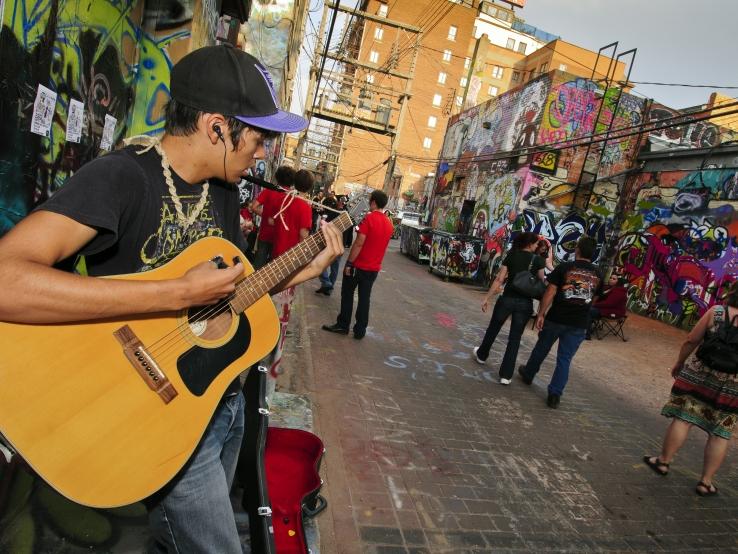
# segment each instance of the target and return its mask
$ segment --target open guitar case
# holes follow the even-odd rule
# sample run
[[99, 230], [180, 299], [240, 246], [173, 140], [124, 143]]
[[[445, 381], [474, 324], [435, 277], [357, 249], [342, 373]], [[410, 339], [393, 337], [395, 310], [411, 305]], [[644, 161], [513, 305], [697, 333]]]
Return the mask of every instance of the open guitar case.
[[312, 433], [298, 429], [268, 427], [269, 413], [265, 397], [267, 373], [267, 368], [255, 366], [248, 372], [243, 390], [246, 402], [245, 432], [238, 469], [239, 478], [244, 488], [242, 506], [248, 512], [252, 554], [309, 554], [302, 518], [313, 518], [327, 506], [326, 501], [319, 493], [322, 482], [319, 476], [319, 468], [324, 449], [321, 439]]

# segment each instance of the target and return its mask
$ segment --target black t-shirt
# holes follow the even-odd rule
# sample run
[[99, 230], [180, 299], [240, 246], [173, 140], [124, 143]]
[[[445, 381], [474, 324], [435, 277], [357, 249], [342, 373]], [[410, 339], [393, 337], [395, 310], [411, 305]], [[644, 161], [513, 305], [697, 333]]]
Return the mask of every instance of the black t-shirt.
[[545, 268], [545, 261], [534, 253], [521, 250], [512, 250], [506, 257], [502, 263], [502, 265], [507, 267], [508, 273], [506, 284], [502, 296], [518, 298], [531, 298], [515, 291], [512, 287], [512, 282], [516, 274], [529, 269], [535, 276], [539, 270]]
[[333, 209], [331, 210], [325, 209], [321, 211], [326, 216], [326, 221], [331, 221], [338, 217], [340, 214], [332, 210], [337, 210], [338, 204], [337, 200], [333, 197], [327, 197], [322, 201], [322, 205]]
[[557, 286], [557, 293], [545, 318], [554, 322], [581, 328], [588, 328], [589, 310], [594, 298], [602, 294], [603, 278], [598, 268], [590, 262], [583, 260], [574, 260], [576, 261], [560, 263], [551, 273], [547, 279], [550, 284]]
[[[48, 200], [37, 208], [65, 215], [85, 225], [95, 228], [99, 233], [78, 253], [84, 255], [89, 276], [94, 276], [136, 273], [161, 266], [198, 239], [208, 236], [219, 236], [231, 241], [243, 250], [244, 246], [239, 224], [239, 203], [238, 188], [215, 180], [210, 181], [208, 200], [192, 225], [185, 229], [178, 219], [175, 206], [164, 178], [159, 155], [153, 148], [140, 155], [135, 152], [141, 147], [128, 147], [96, 159], [85, 165], [76, 173]], [[202, 194], [202, 184], [190, 185], [172, 171], [172, 177], [186, 217], [197, 204]]]

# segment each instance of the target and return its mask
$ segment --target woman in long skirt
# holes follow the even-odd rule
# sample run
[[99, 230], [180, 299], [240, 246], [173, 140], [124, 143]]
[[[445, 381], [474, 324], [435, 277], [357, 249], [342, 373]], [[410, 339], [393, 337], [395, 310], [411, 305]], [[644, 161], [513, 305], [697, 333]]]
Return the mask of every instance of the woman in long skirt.
[[697, 426], [708, 434], [704, 452], [704, 458], [701, 478], [696, 487], [696, 493], [703, 497], [717, 494], [718, 490], [713, 481], [715, 474], [724, 460], [732, 433], [738, 421], [738, 373], [719, 371], [709, 367], [693, 353], [702, 343], [707, 333], [713, 333], [725, 321], [734, 326], [738, 325], [738, 283], [734, 283], [725, 296], [725, 305], [715, 305], [705, 313], [690, 333], [681, 347], [678, 360], [670, 371], [675, 380], [668, 403], [662, 409], [662, 415], [673, 419], [667, 430], [660, 456], [644, 456], [644, 462], [659, 475], [666, 476], [673, 457], [683, 444], [692, 426]]

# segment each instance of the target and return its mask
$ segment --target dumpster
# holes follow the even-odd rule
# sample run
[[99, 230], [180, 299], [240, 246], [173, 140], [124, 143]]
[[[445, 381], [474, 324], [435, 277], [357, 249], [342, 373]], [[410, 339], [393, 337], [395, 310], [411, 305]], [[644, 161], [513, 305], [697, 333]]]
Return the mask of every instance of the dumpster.
[[414, 259], [419, 263], [425, 262], [429, 261], [432, 241], [432, 229], [429, 227], [421, 226], [410, 223], [405, 223], [401, 225], [400, 245], [400, 252]]
[[429, 270], [431, 272], [435, 271], [445, 278], [454, 277], [462, 279], [475, 279], [480, 266], [480, 259], [484, 246], [484, 240], [473, 236], [434, 230], [432, 234], [432, 240]]

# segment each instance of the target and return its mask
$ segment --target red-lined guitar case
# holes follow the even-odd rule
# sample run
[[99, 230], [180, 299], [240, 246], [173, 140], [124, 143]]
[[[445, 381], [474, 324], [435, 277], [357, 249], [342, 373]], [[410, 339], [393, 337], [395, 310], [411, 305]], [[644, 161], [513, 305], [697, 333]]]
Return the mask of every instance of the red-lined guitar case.
[[269, 427], [267, 435], [264, 464], [272, 511], [273, 536], [277, 554], [305, 554], [309, 552], [306, 541], [303, 524], [303, 517], [313, 517], [326, 507], [326, 500], [318, 494], [322, 483], [319, 474], [319, 468], [324, 449], [321, 439], [312, 433], [297, 429]]

